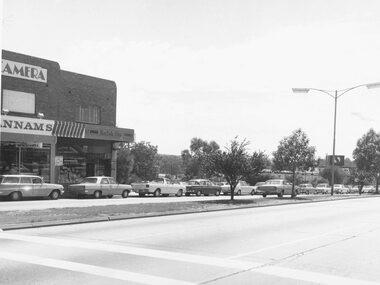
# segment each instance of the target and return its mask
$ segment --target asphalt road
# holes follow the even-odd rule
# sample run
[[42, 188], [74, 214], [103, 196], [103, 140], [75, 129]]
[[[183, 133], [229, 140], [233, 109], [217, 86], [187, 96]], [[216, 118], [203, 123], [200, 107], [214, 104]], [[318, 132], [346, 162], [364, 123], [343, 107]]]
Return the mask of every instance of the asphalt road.
[[377, 267], [380, 263], [380, 198], [372, 198], [249, 209], [151, 218], [35, 229], [0, 232], [0, 284], [139, 284], [305, 284], [380, 284], [380, 272]]

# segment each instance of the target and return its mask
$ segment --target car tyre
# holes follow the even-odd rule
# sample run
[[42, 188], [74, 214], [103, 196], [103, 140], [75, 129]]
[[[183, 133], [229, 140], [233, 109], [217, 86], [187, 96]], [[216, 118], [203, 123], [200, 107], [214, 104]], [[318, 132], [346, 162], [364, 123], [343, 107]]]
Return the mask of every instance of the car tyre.
[[111, 199], [113, 196], [114, 195], [106, 195], [108, 196], [106, 197]]
[[59, 198], [60, 194], [61, 193], [57, 190], [55, 190], [51, 192], [49, 196], [50, 199], [53, 200], [57, 200]]
[[21, 192], [12, 192], [9, 196], [10, 200], [12, 201], [16, 201], [21, 200], [22, 196]]
[[219, 196], [220, 195], [220, 191], [218, 189], [215, 193], [215, 196]]
[[160, 189], [157, 189], [155, 190], [153, 195], [155, 196], [153, 197], [159, 197], [160, 195]]
[[190, 193], [185, 193], [185, 196], [190, 196]]
[[139, 197], [145, 197], [145, 193], [139, 193]]
[[196, 193], [196, 196], [201, 196], [201, 194], [202, 194], [200, 190], [199, 189]]
[[95, 191], [94, 194], [94, 198], [98, 199], [102, 197], [102, 192], [100, 191]]
[[181, 197], [183, 194], [183, 190], [181, 189], [179, 190], [178, 191], [176, 194], [177, 197]]
[[279, 199], [280, 198], [283, 197], [284, 193], [284, 190], [283, 190], [279, 193], [278, 194]]
[[129, 191], [127, 190], [125, 190], [123, 191], [121, 196], [123, 197], [121, 198], [127, 198], [129, 195]]
[[238, 190], [237, 193], [238, 196], [242, 195], [241, 194], [241, 190]]
[[264, 193], [264, 194], [261, 195], [263, 196], [264, 198], [268, 195]]
[[252, 190], [251, 193], [252, 196], [255, 195], [255, 190]]

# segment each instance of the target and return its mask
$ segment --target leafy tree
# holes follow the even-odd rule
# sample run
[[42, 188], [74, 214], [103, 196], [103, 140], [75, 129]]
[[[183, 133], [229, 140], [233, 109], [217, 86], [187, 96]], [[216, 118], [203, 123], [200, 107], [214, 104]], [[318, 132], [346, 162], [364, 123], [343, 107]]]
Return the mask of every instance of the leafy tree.
[[135, 179], [142, 180], [152, 180], [157, 177], [158, 173], [158, 165], [157, 146], [153, 146], [148, 142], [141, 141], [143, 142], [135, 143], [131, 148], [131, 153], [134, 159], [134, 166], [132, 172], [136, 177]]
[[376, 194], [379, 194], [378, 185], [379, 185], [380, 163], [380, 134], [375, 132], [373, 129], [371, 129], [365, 134], [357, 141], [357, 145], [353, 152], [353, 157], [356, 163], [358, 171], [363, 171], [361, 172], [366, 173], [371, 176], [372, 176], [376, 184]]
[[262, 170], [266, 168], [270, 165], [270, 161], [268, 157], [264, 152], [260, 151], [256, 152], [254, 152], [250, 157], [250, 166], [251, 168], [249, 173], [244, 177], [246, 182], [250, 184], [250, 185], [254, 185], [258, 182], [269, 180], [269, 175], [261, 174]]
[[177, 176], [182, 174], [183, 173], [182, 166], [182, 161], [181, 156], [176, 155], [172, 155], [158, 154], [159, 169], [159, 173], [169, 174], [169, 175], [173, 176]]
[[[342, 170], [341, 168], [335, 167], [334, 168], [334, 183], [337, 184], [342, 184], [344, 180], [346, 175], [345, 174]], [[320, 174], [321, 176], [322, 177], [326, 179], [331, 186], [332, 178], [332, 168], [330, 167], [325, 167]]]
[[227, 151], [220, 151], [214, 152], [209, 156], [210, 160], [209, 166], [213, 168], [212, 170], [223, 175], [225, 179], [230, 185], [231, 199], [232, 201], [234, 198], [234, 192], [237, 185], [242, 178], [247, 176], [251, 173], [259, 174], [263, 169], [265, 164], [263, 161], [264, 154], [260, 152], [258, 153], [254, 153], [251, 157], [247, 151], [247, 147], [249, 143], [245, 140], [239, 142], [236, 137], [225, 150]]
[[183, 150], [181, 154], [183, 165], [184, 171], [187, 178], [190, 179], [197, 177], [202, 178], [210, 177], [212, 174], [212, 168], [209, 164], [210, 162], [208, 157], [219, 150], [219, 145], [214, 141], [208, 142], [199, 138], [192, 138], [190, 145], [190, 150]]
[[289, 136], [282, 139], [277, 149], [277, 151], [273, 152], [273, 163], [275, 170], [287, 170], [292, 172], [293, 181], [292, 190], [292, 197], [296, 197], [295, 188], [295, 174], [297, 170], [305, 171], [314, 168], [316, 164], [315, 153], [315, 147], [309, 145], [309, 140], [307, 136], [301, 129], [297, 129]]
[[116, 178], [119, 183], [129, 183], [134, 164], [134, 159], [128, 146], [124, 147], [118, 151], [117, 162], [117, 176]]

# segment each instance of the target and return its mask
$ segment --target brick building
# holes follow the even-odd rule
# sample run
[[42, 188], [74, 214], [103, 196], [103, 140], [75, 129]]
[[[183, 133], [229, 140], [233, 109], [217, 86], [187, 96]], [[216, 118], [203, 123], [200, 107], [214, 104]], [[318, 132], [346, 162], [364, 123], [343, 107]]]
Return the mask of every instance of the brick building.
[[62, 70], [57, 62], [2, 50], [2, 77], [0, 143], [0, 174], [11, 173], [31, 173], [43, 176], [48, 181], [64, 184], [73, 183], [86, 176], [97, 175], [103, 175], [116, 176], [116, 159], [117, 149], [125, 143], [134, 142], [134, 129], [116, 128], [116, 110], [117, 90], [115, 82]]

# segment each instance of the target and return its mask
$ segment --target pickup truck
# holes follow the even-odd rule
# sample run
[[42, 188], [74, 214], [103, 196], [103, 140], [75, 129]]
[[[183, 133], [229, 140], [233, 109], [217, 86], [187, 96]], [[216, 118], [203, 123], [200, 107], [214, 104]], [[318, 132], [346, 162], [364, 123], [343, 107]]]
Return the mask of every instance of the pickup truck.
[[154, 180], [149, 182], [132, 183], [132, 187], [134, 192], [138, 193], [140, 197], [143, 197], [148, 194], [152, 194], [153, 196], [158, 197], [162, 195], [168, 195], [166, 196], [173, 195], [178, 196], [178, 197], [183, 195], [186, 186], [182, 185], [181, 184], [172, 182], [170, 179], [164, 178], [158, 178]]

